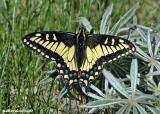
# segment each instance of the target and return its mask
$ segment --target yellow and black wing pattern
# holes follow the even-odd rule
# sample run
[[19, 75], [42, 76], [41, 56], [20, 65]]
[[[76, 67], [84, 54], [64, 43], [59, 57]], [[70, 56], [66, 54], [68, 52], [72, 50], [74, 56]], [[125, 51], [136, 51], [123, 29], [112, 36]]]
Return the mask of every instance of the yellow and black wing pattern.
[[81, 66], [81, 71], [82, 71], [80, 79], [82, 81], [87, 85], [97, 78], [97, 77], [101, 71], [103, 67], [103, 65], [107, 63], [112, 63], [110, 62], [114, 61], [123, 56], [125, 56], [129, 54], [134, 52], [135, 50], [135, 46], [129, 41], [125, 39], [115, 36], [98, 34], [89, 35], [91, 34], [87, 35], [86, 46], [86, 52], [85, 50], [86, 55]]
[[109, 63], [123, 56], [125, 56], [135, 51], [135, 46], [129, 41], [125, 39], [115, 36], [99, 34], [90, 34], [86, 33], [82, 28], [77, 34], [75, 33], [56, 32], [56, 31], [37, 32], [26, 35], [23, 39], [23, 43], [27, 46], [31, 48], [33, 50], [39, 53], [45, 57], [49, 59], [54, 60], [58, 63], [56, 68], [66, 81], [64, 82], [68, 85], [70, 85], [75, 82], [83, 82], [86, 86], [94, 81], [98, 76], [102, 69], [104, 64]]
[[56, 68], [59, 72], [65, 79], [69, 80], [68, 83], [72, 84], [74, 80], [77, 80], [77, 75], [78, 70], [75, 55], [76, 45], [76, 34], [74, 33], [68, 33], [60, 32], [50, 31], [48, 32], [38, 32], [32, 33], [27, 35], [22, 39], [24, 44], [29, 47], [33, 50], [39, 53], [46, 58], [53, 60], [57, 62], [57, 66]]

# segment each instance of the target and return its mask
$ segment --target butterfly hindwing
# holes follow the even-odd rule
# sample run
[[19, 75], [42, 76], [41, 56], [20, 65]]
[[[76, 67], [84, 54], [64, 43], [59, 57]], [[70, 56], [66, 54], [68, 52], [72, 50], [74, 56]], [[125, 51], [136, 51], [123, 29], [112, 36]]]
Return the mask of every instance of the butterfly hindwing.
[[85, 77], [83, 76], [81, 76], [82, 80], [92, 80], [97, 77], [95, 76], [98, 75], [100, 71], [101, 72], [103, 64], [112, 62], [113, 61], [123, 56], [127, 55], [132, 52], [135, 51], [135, 48], [133, 44], [127, 40], [125, 39], [114, 36], [106, 35], [99, 35], [95, 34], [93, 35], [88, 35], [87, 38], [88, 36], [86, 43], [86, 56], [83, 63], [81, 67], [82, 72], [85, 72]]
[[49, 59], [54, 60], [57, 62], [57, 68], [59, 71], [64, 77], [65, 78], [70, 80], [74, 79], [73, 74], [74, 76], [77, 70], [77, 67], [75, 59], [76, 38], [76, 34], [72, 33], [55, 32], [53, 31], [51, 32], [38, 32], [32, 33], [28, 35], [26, 35], [23, 39], [23, 43], [29, 47], [33, 50], [39, 53], [45, 57]]

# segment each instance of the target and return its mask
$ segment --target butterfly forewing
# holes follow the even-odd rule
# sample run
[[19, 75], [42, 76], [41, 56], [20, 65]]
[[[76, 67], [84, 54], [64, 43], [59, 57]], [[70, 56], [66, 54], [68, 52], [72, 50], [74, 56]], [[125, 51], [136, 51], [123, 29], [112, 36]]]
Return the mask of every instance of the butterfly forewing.
[[82, 80], [94, 80], [92, 79], [96, 78], [96, 75], [98, 75], [100, 71], [101, 72], [103, 64], [112, 62], [113, 61], [119, 58], [135, 51], [135, 48], [133, 44], [127, 40], [125, 39], [114, 36], [106, 35], [98, 35], [94, 34], [96, 35], [88, 35], [88, 37], [86, 43], [86, 56], [83, 63], [81, 67], [82, 72], [85, 72], [86, 77], [82, 76]]
[[72, 74], [76, 73], [77, 69], [77, 64], [75, 58], [76, 39], [76, 35], [74, 33], [70, 33], [52, 32], [35, 32], [37, 33], [32, 33], [28, 35], [26, 35], [23, 39], [23, 43], [29, 47], [33, 50], [39, 53], [45, 57], [49, 59], [54, 60], [57, 62], [57, 67], [62, 75], [66, 78], [69, 78], [69, 74], [68, 73], [72, 71]]

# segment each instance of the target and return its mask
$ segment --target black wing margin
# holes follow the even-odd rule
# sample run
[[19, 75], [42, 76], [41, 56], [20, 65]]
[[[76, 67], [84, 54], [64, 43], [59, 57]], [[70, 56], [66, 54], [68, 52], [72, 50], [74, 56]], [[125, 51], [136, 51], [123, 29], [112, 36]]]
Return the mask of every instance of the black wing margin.
[[69, 48], [74, 45], [76, 41], [75, 40], [76, 35], [73, 33], [66, 33], [60, 32], [50, 31], [48, 32], [37, 32], [26, 35], [22, 40], [22, 41], [26, 46], [31, 48], [33, 50], [39, 53], [45, 57], [49, 59], [58, 61], [58, 59], [62, 59], [62, 57], [61, 57], [65, 52]]
[[88, 36], [87, 45], [92, 51], [92, 52], [95, 56], [98, 63], [98, 61], [105, 62], [110, 62], [114, 60], [116, 60], [116, 59], [129, 54], [130, 53], [134, 52], [136, 49], [133, 43], [132, 44], [129, 40], [115, 36], [107, 35], [100, 35], [94, 34], [96, 35], [90, 35]]

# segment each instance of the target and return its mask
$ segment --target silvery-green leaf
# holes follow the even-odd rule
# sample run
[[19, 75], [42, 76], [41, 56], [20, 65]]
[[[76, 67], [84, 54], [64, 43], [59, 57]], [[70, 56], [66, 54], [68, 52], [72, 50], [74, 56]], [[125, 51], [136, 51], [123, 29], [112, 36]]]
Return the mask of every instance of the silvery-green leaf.
[[91, 24], [86, 17], [78, 17], [76, 20], [84, 25], [84, 26], [89, 33], [92, 29], [93, 28]]
[[143, 107], [141, 105], [137, 104], [136, 106], [137, 108], [140, 113], [141, 114], [147, 114], [147, 113]]
[[[150, 57], [142, 50], [137, 46], [135, 46], [136, 48], [136, 52], [137, 50], [136, 54], [142, 59], [147, 62], [149, 62]], [[138, 53], [137, 54], [137, 52], [138, 52]]]
[[154, 114], [159, 114], [160, 112], [160, 110], [158, 110], [155, 108], [150, 107], [146, 105], [147, 108]]
[[[124, 27], [119, 29], [119, 33], [124, 32], [129, 32], [127, 31], [131, 28], [127, 27]], [[127, 36], [128, 36], [128, 35], [127, 34]]]
[[136, 25], [137, 25], [138, 21], [137, 16], [134, 16], [133, 19], [133, 24]]
[[101, 23], [100, 26], [100, 32], [101, 34], [105, 34], [106, 33], [108, 28], [109, 28], [109, 25], [108, 24], [112, 13], [113, 5], [112, 3], [111, 5], [109, 5], [102, 17]]
[[[142, 102], [146, 104], [150, 103], [149, 102], [149, 100], [150, 100], [154, 101], [155, 99], [156, 98], [152, 95], [142, 94], [144, 95], [139, 96], [138, 95], [135, 99], [142, 103]], [[145, 100], [146, 99], [148, 99], [148, 101]], [[141, 100], [141, 99], [145, 99], [143, 100]]]
[[86, 92], [86, 88], [82, 86], [81, 88], [84, 94], [85, 94], [89, 97], [100, 100], [104, 99], [104, 98], [95, 94], [90, 92]]
[[108, 71], [106, 71], [105, 68], [102, 72], [105, 77], [106, 79], [107, 77], [107, 79], [114, 88], [123, 95], [127, 98], [129, 97], [129, 96], [125, 88], [123, 87], [122, 86], [118, 80]]
[[160, 75], [160, 71], [155, 71], [150, 73], [149, 72], [146, 76], [148, 77], [151, 76]]
[[143, 25], [136, 25], [138, 29], [139, 28], [143, 30], [153, 32], [153, 29], [150, 28]]
[[159, 48], [160, 48], [160, 33], [159, 35], [159, 39], [156, 44], [155, 47], [154, 52], [154, 56], [156, 56]]
[[118, 33], [118, 29], [119, 31], [121, 21], [119, 20], [112, 28], [109, 32], [109, 34], [113, 35], [117, 35]]
[[128, 105], [125, 111], [125, 114], [130, 114], [132, 110], [132, 105]]
[[65, 86], [60, 92], [58, 96], [58, 99], [62, 99], [62, 97], [68, 92], [68, 88], [67, 90]]
[[153, 57], [153, 53], [152, 48], [151, 41], [150, 37], [151, 38], [150, 32], [148, 30], [147, 32], [147, 40], [148, 50], [151, 57]]
[[147, 88], [151, 91], [152, 91], [156, 90], [154, 89], [157, 88], [157, 85], [154, 81], [147, 78], [147, 84], [149, 88]]
[[106, 26], [106, 32], [104, 33], [109, 34], [111, 23], [111, 17], [108, 21], [107, 25], [109, 26]]
[[43, 85], [49, 83], [53, 81], [53, 78], [49, 76], [46, 77], [39, 82], [38, 85]]
[[89, 92], [88, 91], [86, 95], [92, 98], [99, 100], [103, 100], [104, 98], [93, 93]]
[[105, 86], [104, 90], [106, 91], [110, 88], [108, 87], [109, 83], [108, 80], [105, 78], [105, 85], [103, 86]]
[[[143, 95], [145, 94], [143, 93], [137, 89], [136, 90], [136, 95], [140, 96]], [[132, 94], [132, 90], [131, 87], [130, 87], [126, 88], [126, 89], [128, 93], [128, 94]]]
[[83, 105], [80, 105], [80, 108], [100, 108], [113, 105], [118, 104], [123, 104], [127, 102], [127, 100], [125, 99], [105, 99], [103, 100], [99, 100], [93, 101]]
[[137, 59], [132, 59], [132, 61], [130, 70], [131, 82], [132, 94], [134, 97], [136, 88], [138, 76], [138, 68]]
[[154, 69], [154, 65], [152, 64], [151, 63], [149, 73], [152, 73]]
[[115, 113], [118, 114], [124, 114], [124, 112], [128, 106], [127, 104], [123, 106]]
[[137, 39], [136, 44], [147, 48], [147, 44], [143, 41], [138, 40]]
[[134, 105], [133, 110], [133, 114], [139, 114], [139, 113], [136, 107]]
[[136, 11], [139, 7], [139, 4], [138, 3], [136, 4], [122, 16], [120, 19], [122, 23], [121, 22], [121, 27], [125, 25], [134, 15]]
[[93, 108], [87, 113], [91, 114], [94, 113], [97, 109], [98, 108]]
[[139, 28], [137, 28], [137, 32], [141, 35], [141, 38], [145, 41], [147, 41], [147, 37], [144, 31]]
[[107, 95], [103, 94], [103, 92], [95, 86], [92, 84], [91, 84], [90, 88], [97, 92], [99, 95], [105, 98], [106, 96]]
[[154, 64], [154, 65], [159, 72], [160, 70], [160, 62], [158, 60], [156, 64]]
[[112, 28], [110, 32], [110, 34], [115, 35], [117, 35], [120, 28], [124, 26], [133, 16], [134, 15], [136, 10], [139, 8], [139, 4], [134, 5], [128, 12], [126, 12], [119, 20]]

